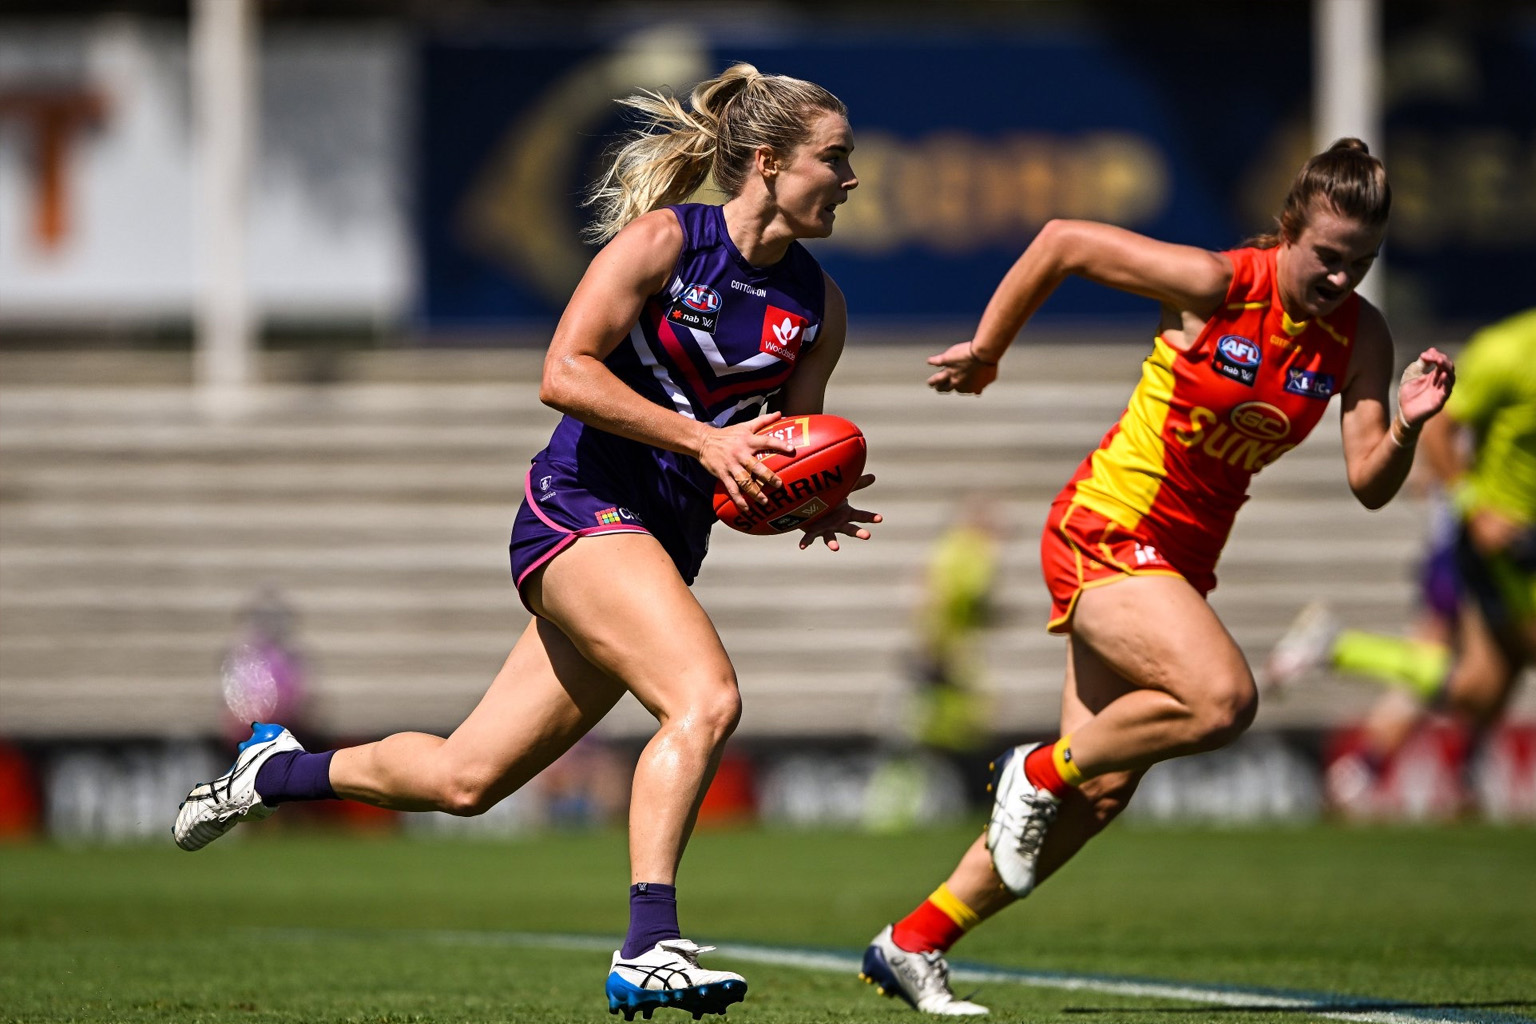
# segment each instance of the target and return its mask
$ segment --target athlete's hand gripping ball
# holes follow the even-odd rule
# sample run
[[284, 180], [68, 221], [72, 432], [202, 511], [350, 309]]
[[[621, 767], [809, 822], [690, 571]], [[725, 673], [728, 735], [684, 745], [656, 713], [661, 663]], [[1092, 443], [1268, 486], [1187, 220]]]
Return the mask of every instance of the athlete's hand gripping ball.
[[770, 452], [792, 457], [796, 449], [788, 434], [769, 429], [783, 417], [775, 411], [746, 422], [709, 431], [696, 458], [716, 477], [716, 510], [719, 515], [720, 495], [725, 495], [738, 511], [744, 514], [751, 512], [751, 502], [766, 506], [768, 493], [783, 486], [781, 480], [761, 454]]
[[751, 470], [738, 469], [718, 481], [713, 505], [718, 519], [737, 531], [760, 535], [772, 535], [805, 528], [812, 522], [833, 533], [848, 526], [850, 510], [843, 511], [847, 495], [860, 485], [866, 454], [865, 437], [849, 420], [823, 413], [785, 418], [776, 416], [753, 421], [757, 432], [742, 440], [755, 445], [757, 454]]
[[[820, 518], [802, 527], [803, 534], [798, 547], [803, 550], [811, 546], [819, 537], [830, 551], [839, 551], [838, 533], [862, 540], [870, 539], [871, 533], [860, 524], [876, 524], [882, 521], [882, 515], [867, 510], [854, 508], [846, 500]], [[874, 474], [863, 474], [853, 487], [856, 492], [875, 482]]]

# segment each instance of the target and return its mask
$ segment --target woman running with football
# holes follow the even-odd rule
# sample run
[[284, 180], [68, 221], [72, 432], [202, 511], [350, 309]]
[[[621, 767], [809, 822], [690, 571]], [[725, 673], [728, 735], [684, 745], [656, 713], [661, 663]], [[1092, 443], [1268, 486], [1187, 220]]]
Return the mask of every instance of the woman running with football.
[[[706, 549], [717, 480], [744, 513], [781, 483], [757, 453], [794, 451], [787, 439], [753, 433], [785, 414], [817, 413], [845, 340], [846, 312], [842, 294], [798, 240], [830, 235], [838, 207], [858, 183], [849, 161], [853, 142], [844, 104], [818, 85], [739, 64], [694, 88], [686, 105], [668, 92], [642, 92], [623, 101], [645, 124], [618, 152], [592, 199], [599, 212], [591, 237], [604, 242], [563, 313], [545, 360], [539, 399], [566, 414], [531, 467], [510, 542], [513, 577], [533, 617], [475, 710], [446, 738], [413, 732], [326, 753], [307, 753], [282, 726], [258, 724], [227, 775], [192, 789], [173, 828], [177, 844], [191, 851], [288, 801], [340, 798], [396, 809], [478, 815], [532, 779], [592, 728], [629, 691], [660, 723], [635, 767], [630, 808], [631, 919], [624, 947], [614, 954], [606, 987], [610, 1010], [631, 1016], [668, 1004], [699, 1014], [721, 1013], [747, 989], [741, 976], [699, 967], [701, 947], [679, 936], [674, 879], [698, 809], [742, 708], [735, 673], [712, 623], [689, 589]], [[802, 549], [819, 539], [837, 551], [839, 535], [865, 539], [880, 517], [844, 502], [805, 529]], [[683, 203], [710, 175], [729, 199], [721, 206]]]
[[1345, 138], [1307, 162], [1290, 187], [1274, 234], [1227, 253], [1167, 243], [1104, 224], [1055, 220], [1045, 226], [996, 288], [973, 338], [930, 358], [929, 385], [941, 392], [979, 394], [998, 376], [1001, 359], [1027, 320], [1066, 277], [1072, 274], [1161, 302], [1160, 329], [1124, 414], [1074, 474], [1051, 508], [1042, 540], [1042, 567], [1054, 604], [1049, 630], [1069, 638], [1059, 740], [1009, 749], [994, 762], [994, 803], [986, 833], [968, 849], [946, 882], [908, 916], [878, 933], [864, 956], [864, 978], [925, 1012], [947, 1015], [985, 1014], [986, 1008], [952, 996], [944, 954], [965, 933], [1048, 878], [1125, 807], [1145, 769], [1162, 760], [1225, 746], [1247, 729], [1256, 711], [1255, 682], [1242, 653], [1204, 597], [1216, 584], [1214, 568], [1253, 474], [1299, 443], [1319, 420], [1331, 396], [1340, 394], [1347, 479], [1359, 502], [1375, 510], [1392, 498], [1408, 475], [1419, 430], [1447, 401], [1453, 382], [1453, 363], [1433, 348], [1423, 352], [1397, 385], [1397, 413], [1390, 406], [1393, 345], [1381, 312], [1354, 292], [1377, 256], [1388, 218], [1390, 193], [1384, 167], [1359, 140]]

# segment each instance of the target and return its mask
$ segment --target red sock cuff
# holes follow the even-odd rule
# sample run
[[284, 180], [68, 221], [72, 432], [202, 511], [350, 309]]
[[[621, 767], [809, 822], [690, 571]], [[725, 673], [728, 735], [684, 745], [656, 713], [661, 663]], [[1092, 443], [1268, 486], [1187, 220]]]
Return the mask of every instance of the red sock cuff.
[[1049, 792], [1058, 797], [1064, 795], [1070, 787], [1062, 777], [1055, 763], [1052, 744], [1043, 744], [1037, 747], [1026, 756], [1024, 767], [1026, 778], [1034, 785]]
[[966, 929], [956, 922], [930, 899], [925, 901], [910, 914], [894, 925], [892, 937], [896, 945], [909, 952], [946, 951], [965, 934]]

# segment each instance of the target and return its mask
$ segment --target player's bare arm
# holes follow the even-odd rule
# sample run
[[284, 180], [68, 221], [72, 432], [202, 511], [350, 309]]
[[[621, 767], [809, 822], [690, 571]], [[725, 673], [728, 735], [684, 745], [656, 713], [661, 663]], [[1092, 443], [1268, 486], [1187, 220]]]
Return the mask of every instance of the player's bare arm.
[[841, 357], [846, 340], [847, 322], [846, 300], [840, 289], [829, 275], [823, 274], [825, 285], [825, 300], [822, 325], [815, 343], [808, 351], [802, 351], [794, 370], [784, 386], [782, 403], [785, 414], [789, 416], [824, 412], [825, 390], [832, 373]]
[[1202, 319], [1211, 315], [1224, 299], [1232, 277], [1231, 263], [1221, 254], [1191, 246], [1163, 242], [1115, 226], [1088, 221], [1058, 220], [1047, 223], [1000, 283], [986, 307], [974, 337], [930, 358], [929, 364], [940, 368], [927, 381], [935, 390], [977, 394], [996, 378], [998, 363], [1021, 329], [1060, 283], [1073, 274], [1109, 287], [1156, 299], [1166, 307], [1188, 311]]
[[749, 498], [766, 504], [764, 492], [780, 485], [780, 480], [755, 457], [758, 451], [792, 452], [791, 445], [779, 438], [754, 436], [754, 431], [779, 418], [776, 413], [722, 429], [684, 417], [645, 399], [611, 373], [603, 362], [634, 326], [647, 299], [663, 289], [681, 251], [684, 233], [674, 213], [660, 209], [636, 219], [599, 252], [581, 280], [555, 332], [544, 366], [540, 392], [541, 402], [599, 429], [661, 448], [692, 455], [723, 483], [744, 511]]
[[1374, 306], [1362, 300], [1349, 374], [1343, 391], [1341, 427], [1349, 486], [1360, 502], [1371, 510], [1384, 506], [1398, 492], [1412, 467], [1414, 451], [1422, 425], [1440, 411], [1450, 394], [1455, 372], [1450, 358], [1430, 347], [1404, 373], [1398, 388], [1398, 411], [1393, 413], [1390, 398], [1393, 370], [1393, 345], [1385, 320]]

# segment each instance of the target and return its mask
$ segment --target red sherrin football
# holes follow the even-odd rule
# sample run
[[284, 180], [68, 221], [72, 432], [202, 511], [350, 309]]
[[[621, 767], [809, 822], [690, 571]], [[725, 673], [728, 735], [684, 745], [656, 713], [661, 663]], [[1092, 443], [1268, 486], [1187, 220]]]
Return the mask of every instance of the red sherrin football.
[[850, 493], [862, 474], [866, 458], [866, 440], [857, 426], [841, 417], [827, 413], [783, 418], [758, 431], [787, 440], [796, 448], [793, 457], [773, 452], [760, 456], [761, 461], [775, 472], [783, 482], [783, 487], [767, 492], [770, 503], [766, 508], [753, 502], [749, 513], [741, 513], [717, 480], [714, 501], [715, 514], [722, 523], [741, 532], [758, 535], [774, 535], [792, 531], [839, 505]]

